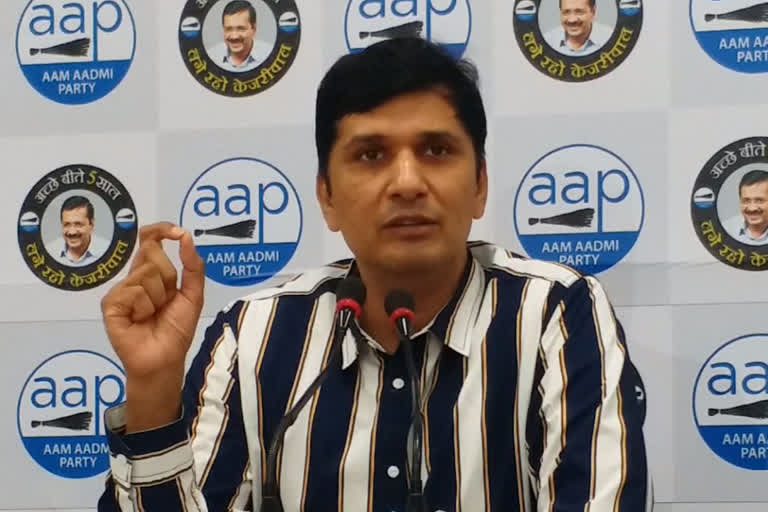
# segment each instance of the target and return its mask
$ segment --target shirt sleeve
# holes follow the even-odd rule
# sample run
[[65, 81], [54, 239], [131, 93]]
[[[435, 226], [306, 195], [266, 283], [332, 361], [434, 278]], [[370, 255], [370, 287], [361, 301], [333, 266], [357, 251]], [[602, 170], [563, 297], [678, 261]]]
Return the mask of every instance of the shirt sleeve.
[[623, 331], [601, 285], [594, 277], [584, 277], [567, 287], [556, 285], [550, 295], [540, 346], [529, 419], [528, 441], [532, 448], [530, 464], [535, 472], [533, 480], [538, 511], [646, 512], [652, 509], [652, 495], [642, 429], [645, 413], [645, 394], [641, 380], [629, 357]]
[[98, 512], [170, 512], [245, 511], [251, 509], [251, 480], [246, 437], [243, 424], [237, 358], [237, 336], [246, 305], [238, 301], [229, 309], [221, 313], [206, 331], [202, 345], [187, 373], [183, 393], [183, 410], [178, 420], [168, 425], [149, 431], [125, 434], [123, 404], [105, 412], [105, 422], [110, 450], [110, 469], [105, 490], [98, 503]]

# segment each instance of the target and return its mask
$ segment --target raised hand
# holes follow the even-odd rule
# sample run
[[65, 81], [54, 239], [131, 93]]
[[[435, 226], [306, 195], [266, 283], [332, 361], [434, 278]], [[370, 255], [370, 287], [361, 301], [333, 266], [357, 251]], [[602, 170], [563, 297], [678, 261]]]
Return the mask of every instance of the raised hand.
[[[192, 236], [181, 228], [165, 222], [144, 226], [139, 233], [139, 249], [128, 276], [109, 291], [102, 300], [102, 310], [107, 335], [126, 372], [127, 402], [126, 417], [128, 432], [160, 426], [174, 420], [179, 412], [185, 358], [193, 339], [202, 308], [205, 277], [204, 264], [195, 249]], [[178, 240], [182, 271], [181, 285], [177, 289], [177, 271], [162, 248], [162, 240]]]

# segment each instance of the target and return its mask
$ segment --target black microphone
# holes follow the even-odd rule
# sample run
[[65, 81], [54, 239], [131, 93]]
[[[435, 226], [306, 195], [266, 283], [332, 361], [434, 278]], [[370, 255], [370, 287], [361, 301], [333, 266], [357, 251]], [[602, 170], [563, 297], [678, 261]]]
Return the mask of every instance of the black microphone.
[[349, 276], [341, 281], [336, 290], [337, 299], [336, 308], [336, 322], [330, 356], [325, 366], [300, 397], [295, 404], [281, 419], [272, 438], [268, 452], [265, 483], [262, 489], [262, 499], [261, 512], [284, 512], [277, 483], [277, 457], [282, 445], [286, 431], [295, 421], [303, 409], [328, 376], [331, 369], [336, 367], [341, 358], [343, 341], [352, 320], [360, 315], [362, 305], [365, 300], [366, 290], [361, 280], [355, 276]]
[[421, 408], [420, 378], [416, 368], [412, 345], [410, 338], [411, 332], [411, 326], [414, 316], [414, 299], [408, 292], [401, 290], [393, 290], [385, 297], [385, 309], [390, 319], [395, 326], [404, 352], [408, 374], [411, 382], [412, 414], [409, 429], [409, 436], [411, 440], [410, 467], [408, 478], [408, 496], [406, 506], [406, 512], [423, 512], [427, 509], [423, 494], [423, 486], [421, 478], [421, 463], [423, 436], [423, 414]]

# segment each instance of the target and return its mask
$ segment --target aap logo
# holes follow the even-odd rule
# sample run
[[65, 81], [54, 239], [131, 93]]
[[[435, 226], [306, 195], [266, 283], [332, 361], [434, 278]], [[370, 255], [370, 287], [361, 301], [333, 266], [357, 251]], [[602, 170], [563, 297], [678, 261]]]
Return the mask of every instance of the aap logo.
[[125, 396], [125, 379], [123, 370], [113, 361], [101, 354], [86, 350], [73, 350], [54, 355], [42, 362], [27, 379], [19, 397], [17, 413], [18, 429], [23, 444], [31, 457], [41, 466], [49, 472], [60, 477], [72, 479], [94, 477], [109, 469], [109, 449], [102, 417], [105, 410], [122, 402]]
[[712, 451], [724, 460], [738, 467], [751, 470], [768, 470], [768, 357], [768, 333], [746, 335], [729, 341], [717, 349], [704, 363], [696, 379], [693, 394], [693, 410], [694, 420], [703, 440]]
[[614, 266], [630, 252], [641, 232], [644, 216], [644, 201], [642, 189], [636, 175], [629, 165], [615, 153], [593, 145], [578, 144], [555, 149], [538, 160], [525, 175], [515, 197], [515, 228], [522, 245], [530, 256], [569, 265], [585, 273], [596, 274]]
[[353, 53], [358, 52], [370, 45], [383, 40], [401, 37], [417, 36], [439, 44], [449, 53], [458, 59], [463, 55], [470, 38], [472, 26], [472, 14], [469, 0], [349, 0], [345, 17], [345, 33], [348, 50]]
[[108, 94], [123, 80], [131, 65], [135, 51], [136, 35], [134, 22], [130, 9], [124, 0], [73, 1], [69, 0], [31, 0], [27, 5], [18, 24], [16, 43], [18, 62], [29, 83], [42, 95], [55, 102], [72, 105], [89, 103], [100, 99]]
[[278, 273], [292, 258], [300, 240], [302, 229], [302, 207], [298, 193], [286, 175], [273, 165], [265, 161], [253, 158], [234, 158], [217, 163], [203, 172], [192, 185], [187, 194], [182, 207], [180, 223], [193, 233], [197, 249], [206, 264], [206, 275], [218, 283], [231, 286], [246, 286], [260, 283]]
[[763, 0], [690, 0], [690, 21], [697, 40], [702, 49], [715, 61], [726, 68], [742, 73], [763, 73], [768, 71], [768, 3]]

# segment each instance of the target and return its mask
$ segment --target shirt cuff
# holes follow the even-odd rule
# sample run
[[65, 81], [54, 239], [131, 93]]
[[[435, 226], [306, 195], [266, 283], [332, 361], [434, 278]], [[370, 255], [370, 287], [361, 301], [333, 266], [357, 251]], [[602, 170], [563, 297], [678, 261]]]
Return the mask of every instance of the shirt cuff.
[[105, 415], [106, 432], [110, 449], [110, 464], [113, 477], [118, 484], [126, 488], [137, 485], [148, 485], [174, 477], [191, 467], [193, 463], [193, 457], [188, 435], [182, 412], [177, 420], [169, 424], [150, 430], [125, 434], [125, 403], [106, 410]]

